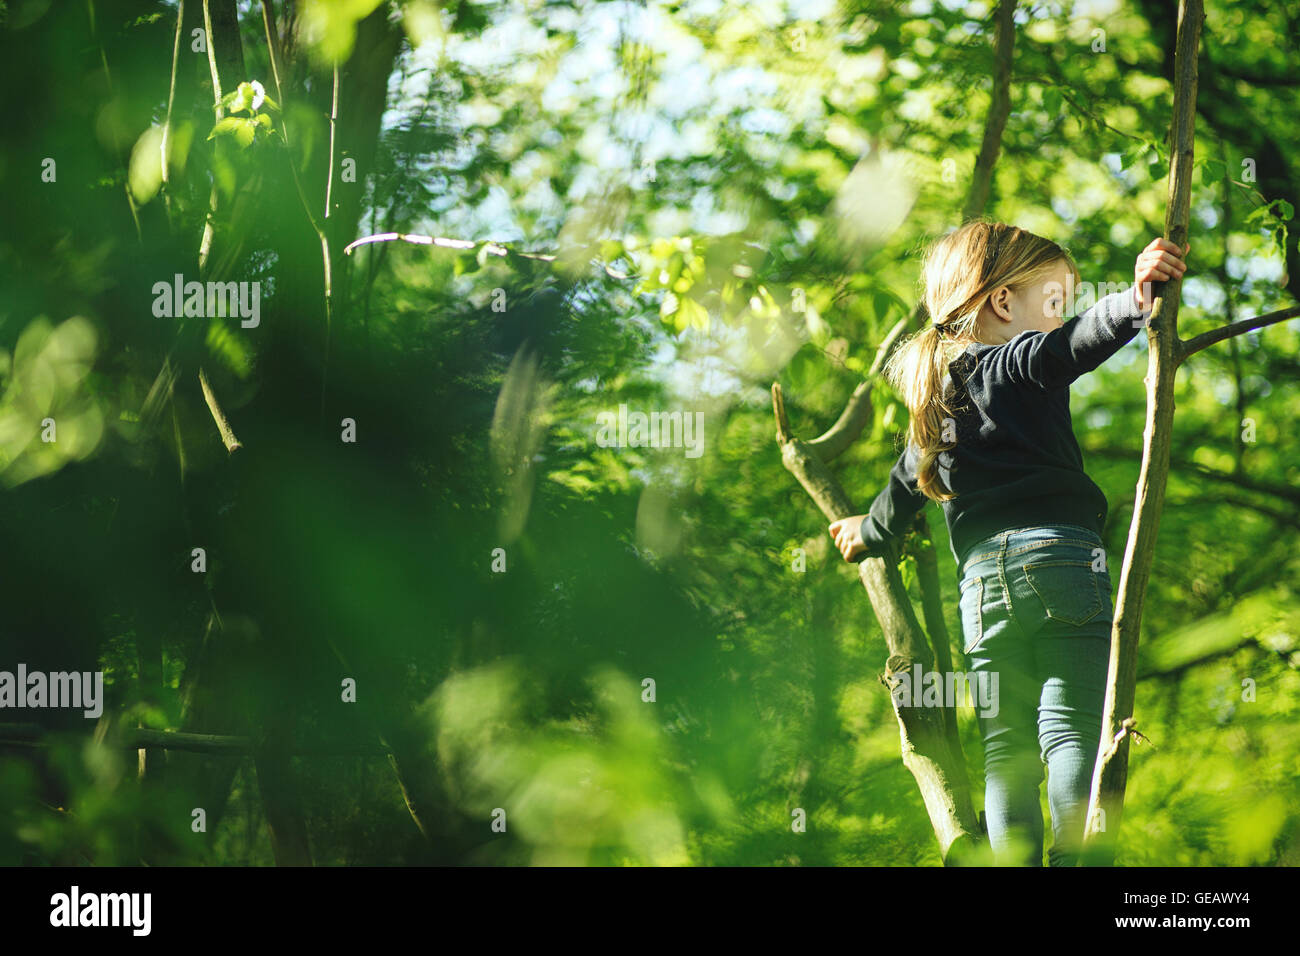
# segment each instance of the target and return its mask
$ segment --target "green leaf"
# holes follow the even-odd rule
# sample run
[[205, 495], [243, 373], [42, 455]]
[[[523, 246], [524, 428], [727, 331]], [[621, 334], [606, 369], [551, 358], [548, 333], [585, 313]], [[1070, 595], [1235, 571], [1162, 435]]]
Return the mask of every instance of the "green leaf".
[[214, 126], [207, 139], [210, 140], [219, 135], [229, 135], [234, 133], [247, 121], [238, 117], [225, 117]]
[[1043, 93], [1043, 103], [1045, 112], [1052, 118], [1060, 114], [1063, 103], [1063, 94], [1055, 87], [1047, 88]]
[[878, 320], [884, 320], [888, 313], [894, 299], [886, 292], [879, 291], [873, 294], [872, 301], [875, 314]]
[[254, 139], [257, 126], [256, 122], [250, 119], [245, 120], [240, 120], [241, 124], [234, 132], [235, 138], [242, 148], [246, 148], [251, 145]]
[[1294, 206], [1289, 202], [1279, 198], [1277, 201], [1279, 211], [1277, 217], [1283, 221], [1290, 221], [1294, 216]]
[[710, 318], [707, 310], [695, 300], [684, 295], [680, 299], [677, 312], [679, 328], [693, 326], [704, 331], [708, 330], [710, 323]]
[[129, 159], [128, 181], [131, 192], [137, 204], [142, 205], [150, 201], [160, 188], [161, 180], [161, 146], [163, 131], [161, 126], [150, 126], [138, 139]]
[[235, 92], [235, 97], [231, 107], [233, 112], [244, 111], [251, 112], [252, 107], [252, 103], [255, 97], [255, 91], [251, 84], [247, 82], [241, 82]]
[[1201, 182], [1205, 185], [1210, 185], [1223, 179], [1226, 174], [1226, 167], [1222, 162], [1212, 159], [1206, 159], [1202, 165], [1201, 176]]
[[1151, 144], [1146, 142], [1139, 142], [1132, 146], [1122, 154], [1122, 168], [1127, 169], [1136, 165], [1151, 152], [1152, 148]]
[[674, 294], [668, 293], [661, 302], [660, 309], [660, 315], [661, 319], [666, 319], [670, 316], [675, 315], [679, 307], [679, 298]]

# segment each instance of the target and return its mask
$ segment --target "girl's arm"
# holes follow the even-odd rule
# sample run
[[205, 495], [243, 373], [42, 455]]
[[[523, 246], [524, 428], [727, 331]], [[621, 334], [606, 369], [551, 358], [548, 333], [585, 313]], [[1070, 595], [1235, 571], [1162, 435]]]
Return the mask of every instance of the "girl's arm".
[[1066, 387], [1082, 375], [1097, 368], [1135, 336], [1154, 299], [1152, 284], [1185, 274], [1186, 266], [1181, 257], [1185, 252], [1165, 239], [1155, 239], [1144, 250], [1135, 263], [1135, 283], [1131, 289], [1104, 297], [1082, 315], [1050, 332], [1024, 331], [988, 354], [992, 369], [1007, 381], [1049, 388]]
[[891, 470], [888, 483], [877, 496], [866, 515], [858, 515], [838, 520], [830, 525], [829, 529], [838, 549], [847, 561], [857, 562], [869, 556], [881, 556], [902, 537], [927, 498], [917, 489], [916, 477], [917, 449], [909, 443]]

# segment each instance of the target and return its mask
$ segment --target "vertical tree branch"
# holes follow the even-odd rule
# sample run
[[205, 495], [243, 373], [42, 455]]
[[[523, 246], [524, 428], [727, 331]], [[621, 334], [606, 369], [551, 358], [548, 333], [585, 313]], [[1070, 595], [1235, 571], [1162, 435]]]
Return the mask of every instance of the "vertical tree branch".
[[330, 119], [329, 162], [327, 176], [324, 215], [324, 219], [329, 220], [332, 206], [332, 192], [335, 150], [336, 129], [337, 125], [339, 96], [339, 71], [337, 62], [333, 64], [332, 79], [332, 95]]
[[[1137, 486], [1136, 500], [1126, 547], [1113, 624], [1101, 742], [1094, 769], [1085, 837], [1094, 862], [1113, 860], [1122, 814], [1127, 775], [1129, 740], [1135, 726], [1134, 712], [1137, 654], [1141, 618], [1168, 476], [1174, 406], [1174, 381], [1182, 350], [1176, 333], [1182, 279], [1175, 277], [1161, 284], [1148, 323], [1149, 361], [1146, 379], [1148, 398], [1143, 455]], [[1187, 246], [1197, 85], [1197, 53], [1203, 17], [1202, 0], [1181, 0], [1177, 30], [1173, 116], [1169, 137], [1170, 175], [1165, 237], [1181, 248]]]
[[[229, 82], [238, 82], [234, 78], [243, 76], [245, 71], [234, 0], [203, 0], [203, 14], [209, 65], [213, 88], [215, 119], [220, 120], [225, 114], [220, 102], [224, 94], [222, 80], [223, 74]], [[199, 251], [200, 273], [206, 273], [215, 239], [215, 222], [220, 200], [215, 180], [210, 193], [209, 207]], [[223, 147], [218, 143], [214, 148], [218, 150]]]
[[163, 197], [170, 218], [173, 211], [170, 190], [169, 157], [173, 111], [176, 96], [177, 74], [181, 43], [184, 27], [185, 0], [178, 0], [172, 62], [169, 82], [167, 108], [161, 140], [161, 178]]
[[[921, 598], [922, 612], [934, 657], [937, 674], [947, 674], [953, 671], [952, 647], [944, 612], [943, 595], [938, 568], [938, 559], [934, 543], [930, 538], [928, 525], [923, 511], [916, 514], [915, 527], [923, 536], [920, 546], [912, 553], [916, 562], [918, 588]], [[956, 719], [956, 708], [945, 706], [942, 710], [950, 749], [957, 754], [962, 754]]]
[[1001, 141], [1011, 109], [1010, 91], [1015, 31], [1013, 16], [1017, 5], [1016, 0], [1001, 0], [995, 15], [994, 61], [995, 65], [992, 86], [992, 101], [963, 214], [963, 223], [983, 215], [991, 189], [992, 179], [1000, 150]]
[[[327, 228], [319, 228], [319, 233], [322, 251], [324, 278], [325, 338], [321, 390], [321, 420], [323, 428], [325, 415], [325, 406], [332, 327], [332, 257]], [[339, 71], [337, 62], [333, 64], [332, 102], [330, 120], [330, 131], [324, 219], [328, 220], [331, 211], [333, 176], [335, 160], [335, 140], [339, 94]]]

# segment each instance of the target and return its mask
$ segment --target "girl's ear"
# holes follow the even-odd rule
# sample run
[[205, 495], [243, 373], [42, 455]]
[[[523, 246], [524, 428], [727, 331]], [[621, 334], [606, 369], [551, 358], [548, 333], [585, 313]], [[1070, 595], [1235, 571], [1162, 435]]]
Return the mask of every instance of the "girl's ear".
[[986, 304], [996, 317], [1004, 321], [1012, 321], [1014, 317], [1011, 310], [1011, 300], [1012, 296], [1011, 289], [1007, 286], [1002, 286], [994, 290]]

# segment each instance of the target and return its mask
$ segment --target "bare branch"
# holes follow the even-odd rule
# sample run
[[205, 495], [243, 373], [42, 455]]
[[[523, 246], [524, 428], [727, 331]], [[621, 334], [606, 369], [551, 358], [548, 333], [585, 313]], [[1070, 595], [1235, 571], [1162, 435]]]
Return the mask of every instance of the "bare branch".
[[844, 452], [858, 438], [866, 424], [871, 420], [873, 407], [870, 397], [873, 380], [896, 341], [907, 328], [907, 319], [900, 319], [877, 348], [876, 356], [865, 380], [856, 387], [836, 422], [820, 436], [808, 442], [808, 448], [827, 464]]
[[[1128, 771], [1129, 737], [1136, 737], [1134, 718], [1137, 658], [1141, 621], [1168, 479], [1174, 412], [1174, 385], [1182, 345], [1176, 333], [1181, 296], [1181, 281], [1176, 278], [1168, 281], [1156, 298], [1148, 325], [1147, 409], [1142, 458], [1113, 617], [1102, 735], [1091, 784], [1084, 843], [1112, 862], [1122, 821]], [[1170, 148], [1169, 187], [1164, 236], [1180, 248], [1186, 244], [1190, 219], [1191, 180], [1194, 152], [1194, 126], [1198, 85], [1197, 56], [1204, 17], [1203, 0], [1180, 0], [1175, 53], [1173, 115], [1167, 142]]]
[[[1300, 489], [1289, 485], [1265, 482], [1245, 474], [1237, 474], [1214, 469], [1194, 461], [1180, 459], [1171, 461], [1170, 470], [1181, 475], [1190, 472], [1206, 479], [1235, 485], [1249, 490], [1294, 502], [1300, 506]], [[1131, 459], [1141, 457], [1141, 451], [1133, 448], [1105, 445], [1103, 446], [1090, 446], [1087, 450], [1088, 454], [1114, 458]]]
[[[228, 756], [249, 756], [259, 752], [258, 742], [249, 736], [204, 734], [141, 728], [123, 728], [116, 739], [108, 738], [123, 749], [159, 749]], [[373, 744], [313, 742], [294, 746], [289, 750], [293, 755], [314, 756], [366, 756], [383, 757], [392, 753], [391, 749], [377, 742]], [[54, 731], [35, 724], [0, 724], [0, 743], [39, 746], [45, 745]]]
[[970, 190], [963, 213], [963, 221], [968, 221], [981, 215], [986, 207], [1003, 134], [1011, 108], [1010, 89], [1015, 31], [1013, 16], [1017, 5], [1016, 0], [1001, 0], [996, 14], [995, 47], [995, 67], [992, 89], [992, 103], [985, 127], [983, 141], [976, 161]]
[[184, 27], [185, 0], [179, 0], [177, 10], [177, 19], [173, 45], [173, 55], [169, 83], [167, 109], [161, 139], [161, 181], [164, 199], [169, 211], [171, 211], [171, 203], [169, 165], [169, 147], [177, 81], [177, 70], [180, 53], [180, 48]]
[[[388, 232], [361, 237], [348, 244], [343, 251], [348, 255], [357, 247], [368, 244], [401, 240], [412, 244], [431, 245], [465, 251], [473, 249], [480, 244], [475, 241], [432, 236]], [[501, 243], [486, 240], [483, 244], [483, 251], [487, 254], [502, 257], [512, 254], [519, 257], [548, 262], [553, 262], [557, 258], [555, 254], [528, 253], [510, 249]], [[602, 269], [610, 276], [617, 279], [628, 279], [634, 277], [617, 271], [601, 262]]]
[[[321, 400], [321, 420], [324, 424], [332, 327], [333, 302], [332, 256], [327, 232], [323, 227], [317, 227], [322, 251], [325, 322], [324, 355], [322, 365]], [[332, 197], [333, 172], [335, 161], [335, 136], [337, 120], [339, 89], [339, 73], [336, 61], [333, 66], [333, 84], [327, 176], [325, 195], [324, 220], [329, 219]]]
[[1180, 343], [1179, 358], [1180, 364], [1189, 356], [1207, 347], [1225, 339], [1300, 316], [1300, 305], [1247, 319], [1242, 319], [1198, 335]]
[[335, 153], [335, 143], [338, 112], [339, 84], [339, 73], [336, 61], [333, 66], [332, 87], [332, 101], [330, 117], [330, 130], [329, 163], [327, 175], [324, 218], [328, 219], [330, 215], [332, 202], [332, 189]]

